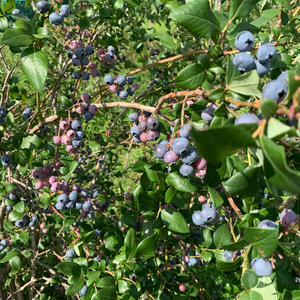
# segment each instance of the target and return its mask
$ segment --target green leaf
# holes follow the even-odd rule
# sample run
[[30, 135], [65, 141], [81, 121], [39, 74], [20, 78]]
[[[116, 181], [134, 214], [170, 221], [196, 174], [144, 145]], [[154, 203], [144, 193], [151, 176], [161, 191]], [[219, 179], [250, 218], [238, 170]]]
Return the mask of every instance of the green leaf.
[[19, 234], [19, 239], [25, 244], [28, 242], [29, 238], [29, 233], [27, 231], [23, 231], [23, 232]]
[[169, 204], [172, 203], [176, 196], [177, 192], [178, 191], [174, 188], [176, 187], [170, 186], [172, 187], [169, 187], [165, 194], [165, 202]]
[[234, 153], [238, 150], [242, 148], [251, 147], [256, 147], [256, 144], [249, 131], [250, 129], [254, 130], [257, 126], [257, 124], [241, 124], [234, 126], [225, 126], [220, 128], [216, 128], [210, 129], [206, 131], [202, 131], [196, 130], [194, 126], [191, 132], [197, 149], [200, 156], [206, 159], [208, 163], [217, 164], [228, 156]]
[[260, 294], [258, 292], [250, 290], [249, 291], [247, 290], [248, 291], [243, 291], [240, 295], [239, 300], [264, 300]]
[[100, 277], [101, 272], [99, 271], [91, 271], [87, 273], [87, 275], [88, 281], [87, 279], [86, 283], [89, 287], [92, 283], [94, 283], [96, 279]]
[[159, 39], [161, 44], [163, 47], [175, 50], [179, 47], [177, 45], [170, 37], [160, 34], [156, 34], [155, 37]]
[[216, 267], [219, 271], [223, 271], [228, 272], [240, 267], [243, 262], [243, 257], [239, 257], [239, 258], [235, 260], [232, 262], [227, 261], [223, 261], [217, 260], [216, 263]]
[[208, 191], [209, 193], [214, 206], [217, 208], [218, 207], [222, 205], [224, 201], [222, 197], [219, 194], [219, 193], [210, 187], [208, 187]]
[[35, 47], [29, 47], [22, 51], [21, 58], [22, 68], [24, 73], [29, 81], [33, 88], [40, 93], [43, 93], [45, 81], [48, 73], [48, 61], [46, 56], [39, 48]]
[[283, 295], [283, 298], [281, 299], [286, 300], [300, 300], [300, 290], [296, 290], [292, 291], [285, 291]]
[[97, 286], [101, 288], [110, 287], [115, 287], [115, 283], [114, 278], [110, 276], [107, 276], [100, 279], [100, 280], [97, 284]]
[[299, 289], [298, 288], [298, 286], [295, 281], [293, 277], [289, 271], [284, 269], [280, 269], [276, 271], [276, 275], [274, 279], [274, 283], [276, 287], [277, 290], [281, 293], [285, 290], [290, 290], [290, 291]]
[[93, 296], [92, 300], [117, 300], [116, 288], [114, 287], [106, 287], [102, 289]]
[[134, 256], [138, 257], [142, 257], [144, 261], [148, 259], [153, 257], [155, 253], [156, 248], [158, 239], [158, 234], [156, 233], [151, 236], [144, 239], [140, 242], [137, 248], [136, 255]]
[[263, 99], [260, 103], [260, 108], [264, 117], [267, 118], [269, 118], [275, 114], [278, 109], [278, 104], [275, 102], [269, 99]]
[[294, 171], [288, 167], [285, 156], [284, 150], [279, 147], [275, 142], [269, 139], [265, 135], [261, 135], [260, 140], [261, 145], [264, 155], [264, 167], [266, 176], [269, 182], [278, 188], [284, 190], [291, 192], [291, 193], [300, 194], [300, 186], [299, 184], [300, 180], [300, 176]]
[[198, 191], [201, 187], [202, 189], [203, 185], [200, 179], [196, 178], [185, 178], [181, 176], [178, 172], [171, 172], [166, 179], [166, 181], [174, 186], [176, 190], [184, 192], [192, 193]]
[[240, 76], [240, 72], [233, 63], [229, 56], [227, 56], [227, 64], [226, 81], [226, 85], [228, 86], [233, 79], [239, 76]]
[[258, 0], [232, 0], [230, 1], [229, 14], [229, 18], [230, 22], [234, 21], [236, 19], [244, 17], [247, 17], [249, 14], [253, 5], [254, 4], [260, 1]]
[[256, 286], [258, 282], [258, 275], [252, 270], [249, 269], [245, 271], [241, 279], [242, 284], [245, 289], [250, 289]]
[[284, 124], [278, 120], [272, 117], [273, 118], [270, 118], [267, 124], [267, 135], [269, 139], [272, 139], [277, 140], [286, 135], [286, 134], [289, 136], [298, 136], [298, 135], [295, 128], [289, 126]]
[[234, 92], [244, 95], [249, 95], [249, 96], [253, 95], [259, 97], [257, 98], [261, 98], [262, 96], [261, 92], [257, 89], [259, 82], [259, 77], [258, 73], [254, 70], [246, 73], [235, 78], [229, 83], [228, 89]]
[[210, 92], [208, 97], [209, 97], [210, 100], [215, 100], [224, 99], [225, 97], [225, 89], [221, 87], [216, 89], [215, 89]]
[[259, 174], [262, 168], [261, 166], [252, 166], [247, 168], [241, 172], [237, 173], [234, 175], [229, 179], [223, 183], [224, 188], [225, 188], [230, 195], [238, 195], [242, 197], [255, 195], [257, 192], [258, 186]]
[[56, 268], [62, 273], [65, 275], [71, 276], [78, 277], [81, 275], [81, 269], [80, 265], [77, 264], [73, 262], [62, 262], [58, 264], [54, 267]]
[[263, 229], [259, 228], [247, 227], [244, 232], [245, 238], [248, 243], [253, 245], [254, 249], [255, 249], [264, 257], [269, 256], [274, 253], [278, 245], [278, 229]]
[[204, 179], [205, 185], [207, 185], [213, 188], [217, 187], [222, 181], [226, 173], [227, 168], [226, 164], [226, 160], [224, 159], [223, 161], [216, 165], [214, 164], [208, 164], [207, 167], [206, 174]]
[[195, 89], [201, 86], [204, 81], [206, 77], [205, 69], [204, 69], [203, 65], [196, 63], [197, 64], [193, 64], [189, 65], [180, 71], [180, 72], [176, 78], [177, 85], [183, 88], [190, 89]]
[[263, 278], [259, 278], [259, 281], [256, 287], [252, 288], [253, 293], [254, 292], [258, 292], [262, 297], [262, 299], [269, 299], [276, 300], [278, 299], [276, 290], [274, 286], [270, 277], [261, 277]]
[[19, 255], [19, 252], [15, 250], [11, 251], [4, 256], [5, 257], [1, 259], [0, 262], [1, 263], [2, 263], [6, 262], [10, 260], [14, 257]]
[[18, 203], [14, 205], [14, 211], [17, 211], [19, 213], [24, 214], [25, 209], [25, 205], [23, 201], [22, 201], [18, 202]]
[[42, 141], [37, 135], [32, 134], [23, 138], [22, 141], [20, 148], [26, 150], [24, 149], [29, 149], [31, 150], [40, 148]]
[[221, 33], [220, 25], [218, 21], [213, 13], [210, 8], [209, 1], [205, 0], [195, 0], [173, 10], [170, 17], [192, 33], [200, 36], [208, 38], [212, 38], [215, 43], [218, 37]]
[[100, 146], [99, 143], [98, 143], [95, 141], [89, 141], [89, 146], [91, 149], [93, 153], [99, 150], [100, 150]]
[[20, 259], [19, 256], [17, 256], [13, 257], [13, 258], [9, 260], [9, 264], [14, 268], [18, 270], [21, 268], [22, 264]]
[[26, 30], [21, 28], [16, 28], [18, 29], [7, 29], [4, 33], [1, 40], [1, 43], [12, 47], [22, 47], [30, 45], [33, 42], [34, 38], [31, 34], [29, 34]]
[[209, 229], [205, 229], [204, 228], [203, 233], [204, 242], [202, 243], [203, 247], [208, 248], [211, 246], [212, 242], [212, 238], [211, 231]]
[[68, 295], [73, 295], [78, 292], [82, 289], [85, 283], [85, 280], [81, 277], [80, 277], [77, 282], [70, 284], [70, 285], [65, 294]]
[[230, 232], [227, 226], [227, 224], [222, 224], [224, 225], [219, 226], [215, 231], [213, 235], [214, 245], [215, 243], [216, 248], [220, 249], [222, 246], [222, 244], [228, 244], [230, 241], [231, 237]]
[[242, 250], [248, 243], [247, 242], [245, 239], [243, 239], [233, 243], [227, 244], [222, 245], [222, 246], [225, 250], [234, 251]]
[[8, 29], [9, 25], [9, 23], [6, 17], [1, 17], [0, 20], [0, 30], [4, 31], [3, 32]]
[[176, 211], [176, 209], [168, 208], [166, 208], [161, 211], [161, 218], [163, 222], [170, 230], [181, 233], [190, 233], [190, 230], [185, 219], [179, 211]]
[[43, 192], [43, 193], [40, 197], [40, 201], [45, 204], [48, 205], [51, 203], [51, 197], [49, 193], [45, 192]]
[[14, 210], [10, 212], [8, 216], [8, 221], [10, 222], [14, 222], [18, 220], [22, 220], [21, 219], [23, 215], [23, 213], [20, 213]]
[[130, 260], [135, 257], [135, 255], [137, 248], [137, 244], [135, 235], [135, 231], [132, 227], [127, 233], [124, 241], [126, 257], [127, 260]]

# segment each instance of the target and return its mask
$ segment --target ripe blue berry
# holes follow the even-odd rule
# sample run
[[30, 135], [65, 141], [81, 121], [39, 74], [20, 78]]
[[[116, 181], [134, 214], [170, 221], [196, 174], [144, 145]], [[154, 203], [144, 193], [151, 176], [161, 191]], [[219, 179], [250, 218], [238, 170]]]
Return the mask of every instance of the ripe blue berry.
[[127, 91], [123, 90], [121, 92], [120, 90], [119, 96], [122, 100], [126, 100], [128, 96], [128, 95]]
[[255, 116], [251, 114], [246, 113], [241, 115], [235, 120], [235, 125], [247, 123], [259, 123], [259, 119]]
[[66, 251], [66, 256], [69, 258], [71, 258], [75, 256], [76, 254], [74, 249], [70, 249]]
[[251, 32], [247, 31], [241, 31], [236, 37], [235, 41], [235, 45], [236, 49], [242, 52], [250, 51], [254, 46], [254, 37]]
[[78, 292], [78, 296], [83, 296], [88, 292], [88, 288], [85, 284], [82, 289]]
[[265, 220], [261, 221], [258, 225], [257, 228], [270, 229], [274, 229], [278, 228], [278, 226], [274, 221], [270, 220]]
[[165, 145], [161, 144], [157, 144], [154, 149], [154, 153], [157, 158], [162, 159], [164, 158], [164, 156], [169, 150]]
[[12, 165], [12, 157], [10, 155], [6, 154], [5, 154], [1, 156], [1, 163], [2, 163], [4, 167], [10, 167], [8, 166]]
[[48, 2], [44, 1], [38, 1], [36, 4], [36, 8], [39, 12], [43, 13], [47, 13], [49, 10], [49, 6]]
[[121, 75], [119, 76], [118, 76], [117, 80], [117, 84], [121, 86], [125, 85], [126, 83], [126, 77], [122, 75]]
[[62, 24], [64, 21], [64, 17], [58, 13], [54, 12], [49, 15], [49, 20], [51, 24], [58, 25]]
[[81, 76], [82, 78], [82, 80], [89, 80], [90, 76], [88, 72], [86, 71], [84, 71]]
[[213, 115], [209, 109], [207, 107], [201, 114], [201, 118], [205, 121], [211, 121], [213, 119]]
[[82, 130], [82, 122], [79, 120], [74, 120], [71, 124], [72, 129], [76, 131], [78, 131]]
[[233, 63], [242, 74], [250, 71], [255, 67], [254, 59], [253, 58], [250, 54], [243, 52], [241, 52], [234, 57], [233, 62]]
[[108, 52], [105, 54], [105, 58], [108, 62], [112, 62], [114, 58], [114, 54], [112, 52]]
[[271, 44], [267, 43], [269, 44], [265, 44], [260, 47], [257, 52], [257, 58], [260, 62], [261, 63], [266, 63], [272, 61], [276, 56], [277, 51], [275, 47]]
[[6, 108], [1, 106], [0, 109], [0, 116], [1, 118], [5, 118], [7, 116], [8, 112]]
[[73, 72], [73, 77], [74, 79], [78, 79], [80, 75], [80, 71], [77, 70]]
[[61, 16], [65, 17], [69, 17], [71, 13], [71, 10], [69, 6], [67, 5], [62, 5], [60, 11]]
[[286, 96], [288, 91], [288, 87], [284, 81], [282, 80], [272, 80], [265, 86], [262, 92], [262, 99], [267, 98], [276, 102], [277, 103], [278, 103], [284, 100]]
[[206, 221], [201, 218], [201, 211], [198, 211], [194, 212], [192, 216], [192, 221], [193, 219], [194, 224], [200, 226], [198, 225], [203, 225], [205, 222]]
[[147, 119], [146, 123], [148, 128], [151, 130], [156, 130], [159, 126], [159, 122], [158, 118], [154, 117], [155, 116], [151, 116], [148, 118]]
[[138, 138], [141, 134], [140, 129], [139, 131], [138, 126], [133, 126], [131, 129], [131, 133], [133, 136], [134, 137]]
[[114, 54], [115, 54], [115, 48], [112, 46], [108, 46], [108, 49], [107, 47], [108, 52], [110, 52]]
[[135, 113], [131, 113], [129, 116], [129, 120], [133, 123], [138, 121], [138, 115]]
[[104, 80], [105, 84], [110, 85], [114, 84], [114, 80], [112, 76], [108, 74], [109, 75], [105, 75], [104, 78]]
[[85, 53], [84, 49], [80, 48], [77, 48], [74, 53], [75, 55], [78, 59], [82, 59], [85, 55]]
[[255, 69], [257, 70], [258, 74], [261, 78], [268, 74], [268, 72], [269, 72], [271, 68], [271, 64], [268, 62], [263, 64], [258, 60], [256, 60], [254, 61], [255, 65]]
[[94, 48], [90, 45], [88, 45], [85, 50], [86, 51], [86, 55], [92, 55], [94, 52]]
[[131, 76], [127, 76], [129, 77], [126, 77], [127, 84], [130, 84], [130, 86], [133, 82], [134, 81], [132, 77]]
[[194, 168], [191, 166], [187, 164], [182, 164], [179, 169], [179, 171], [183, 176], [188, 177], [189, 177], [194, 174]]
[[69, 196], [68, 195], [63, 193], [64, 194], [59, 195], [57, 199], [57, 202], [61, 202], [65, 204], [69, 201]]
[[273, 271], [271, 263], [266, 259], [264, 258], [256, 258], [251, 261], [251, 267], [259, 277], [269, 277], [272, 273]]
[[[32, 109], [29, 107], [27, 108], [23, 111], [22, 116], [27, 119], [31, 117], [32, 113]], [[44, 2], [43, 0], [42, 2]]]
[[190, 132], [192, 128], [193, 127], [189, 124], [185, 124], [181, 127], [180, 132], [180, 137], [182, 137], [188, 139], [191, 137], [191, 133]]
[[175, 138], [172, 145], [172, 150], [178, 155], [182, 155], [189, 150], [190, 145], [188, 140], [185, 138]]
[[235, 251], [230, 251], [226, 250], [225, 249], [224, 254], [226, 260], [231, 262], [233, 258], [234, 252]]
[[89, 58], [86, 56], [85, 56], [80, 60], [80, 64], [83, 66], [85, 66], [89, 64]]
[[12, 15], [21, 14], [21, 11], [18, 9], [14, 9], [11, 13]]
[[216, 213], [215, 209], [211, 208], [207, 208], [203, 209], [200, 213], [200, 215], [201, 219], [207, 222], [210, 222], [215, 220], [216, 218]]
[[192, 164], [198, 159], [198, 155], [197, 151], [196, 151], [192, 149], [189, 150], [182, 155], [182, 162], [185, 164], [191, 165]]
[[127, 90], [126, 90], [129, 96], [133, 96], [134, 94], [134, 89], [132, 87], [128, 87]]

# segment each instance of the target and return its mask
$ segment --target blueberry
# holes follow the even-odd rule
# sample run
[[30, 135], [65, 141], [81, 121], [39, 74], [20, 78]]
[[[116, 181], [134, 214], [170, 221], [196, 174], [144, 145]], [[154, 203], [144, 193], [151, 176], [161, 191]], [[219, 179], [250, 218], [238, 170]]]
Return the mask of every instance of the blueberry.
[[243, 52], [241, 52], [234, 57], [233, 62], [233, 63], [242, 74], [246, 72], [251, 71], [255, 66], [254, 60], [252, 56], [250, 54]]
[[105, 57], [106, 61], [111, 62], [112, 62], [114, 58], [114, 54], [111, 52], [107, 52], [105, 55]]
[[158, 118], [154, 117], [155, 116], [151, 116], [148, 118], [147, 119], [146, 123], [148, 128], [151, 130], [156, 130], [159, 126], [159, 122]]
[[97, 161], [101, 164], [102, 164], [106, 161], [102, 158], [101, 158]]
[[278, 76], [277, 80], [280, 81], [282, 81], [286, 83], [287, 85], [288, 81], [288, 74], [286, 70], [285, 72], [284, 72]]
[[134, 94], [134, 89], [132, 87], [128, 87], [127, 90], [126, 90], [129, 96], [133, 96]]
[[188, 139], [191, 137], [191, 133], [190, 132], [192, 128], [193, 127], [189, 124], [185, 124], [181, 127], [180, 132], [180, 137], [182, 137]]
[[132, 130], [130, 131], [133, 136], [134, 137], [138, 138], [141, 134], [140, 129], [139, 131], [138, 126], [134, 126], [130, 129]]
[[185, 164], [191, 165], [192, 164], [198, 159], [198, 155], [197, 151], [196, 151], [192, 149], [189, 150], [182, 155], [182, 162]]
[[2, 239], [0, 243], [0, 244], [4, 246], [4, 247], [7, 246], [7, 240], [6, 239]]
[[82, 80], [89, 80], [90, 76], [88, 72], [86, 71], [84, 71], [81, 76], [82, 78]]
[[141, 133], [146, 132], [147, 128], [147, 124], [144, 122], [139, 122], [138, 127]]
[[84, 49], [80, 48], [77, 48], [74, 53], [75, 55], [78, 59], [82, 59], [85, 55], [85, 53]]
[[176, 163], [179, 160], [180, 156], [179, 156], [173, 151], [170, 151], [166, 152], [163, 158], [165, 163], [172, 165]]
[[283, 80], [272, 80], [265, 86], [262, 92], [262, 99], [267, 98], [276, 102], [277, 103], [278, 103], [284, 100], [287, 94], [288, 90], [288, 88], [286, 84]]
[[83, 206], [83, 202], [79, 200], [80, 201], [76, 201], [75, 204], [75, 208], [79, 210], [80, 208], [81, 210]]
[[104, 79], [105, 84], [110, 85], [114, 84], [114, 80], [112, 76], [110, 75], [106, 75], [105, 74]]
[[254, 37], [251, 32], [247, 31], [241, 31], [236, 37], [235, 41], [235, 45], [236, 49], [242, 52], [250, 51], [254, 46]]
[[194, 174], [194, 168], [191, 166], [187, 164], [182, 164], [179, 169], [179, 171], [183, 176], [188, 177]]
[[57, 199], [57, 202], [61, 202], [65, 204], [69, 201], [69, 196], [68, 195], [63, 193], [64, 194], [59, 195]]
[[82, 131], [77, 131], [75, 134], [74, 139], [77, 140], [83, 140], [85, 136], [85, 133]]
[[293, 210], [289, 209], [285, 209], [280, 215], [280, 217], [281, 223], [283, 227], [288, 227], [295, 221], [298, 216], [297, 215]]
[[251, 267], [259, 277], [269, 277], [272, 273], [273, 271], [271, 263], [266, 259], [264, 258], [256, 258], [251, 261]]
[[124, 90], [119, 93], [119, 97], [123, 100], [126, 100], [128, 96], [128, 95], [127, 91]]
[[92, 211], [88, 213], [87, 216], [89, 219], [93, 219], [95, 216], [95, 215], [94, 211]]
[[85, 113], [84, 111], [83, 118], [87, 121], [89, 121], [93, 119], [94, 117], [95, 116], [88, 111], [86, 111]]
[[138, 121], [138, 115], [135, 113], [131, 113], [129, 116], [129, 120], [133, 123]]
[[15, 226], [19, 228], [23, 227], [23, 225], [24, 225], [22, 220], [19, 220], [15, 222]]
[[129, 85], [133, 84], [133, 80], [134, 81], [132, 77], [131, 76], [127, 76], [126, 78], [127, 84], [131, 84]]
[[7, 116], [8, 112], [6, 108], [1, 106], [0, 109], [0, 117], [5, 118]]
[[36, 4], [36, 8], [39, 12], [43, 13], [47, 13], [49, 10], [49, 4], [45, 1], [38, 1]]
[[38, 221], [39, 217], [38, 215], [33, 215], [32, 220], [33, 221], [35, 222]]
[[142, 141], [138, 138], [140, 137], [133, 136], [133, 139], [135, 143], [139, 143]]
[[17, 14], [21, 14], [21, 11], [18, 9], [14, 9], [11, 13], [11, 14], [16, 15]]
[[277, 51], [275, 47], [271, 44], [267, 43], [269, 44], [265, 44], [260, 47], [257, 52], [257, 58], [260, 62], [261, 63], [266, 63], [272, 61], [276, 56]]
[[28, 225], [30, 221], [30, 219], [28, 215], [23, 215], [22, 218], [21, 218], [24, 224], [24, 225]]
[[126, 77], [122, 75], [121, 75], [119, 76], [118, 76], [117, 80], [117, 84], [121, 86], [125, 85], [126, 83]]
[[81, 65], [84, 66], [88, 65], [89, 63], [89, 58], [86, 56], [84, 56], [80, 61]]
[[80, 71], [77, 70], [73, 72], [73, 78], [78, 79], [80, 75]]
[[61, 202], [57, 202], [55, 205], [56, 209], [60, 211], [60, 210], [64, 210], [65, 208], [65, 204]]
[[213, 115], [209, 109], [207, 107], [201, 114], [201, 118], [205, 121], [211, 121], [213, 119]]
[[226, 260], [231, 262], [233, 258], [234, 254], [234, 251], [230, 251], [226, 250], [225, 249], [224, 254]]
[[8, 167], [12, 165], [12, 158], [9, 154], [5, 154], [1, 156], [1, 163], [2, 163], [4, 167]]
[[83, 295], [87, 294], [88, 290], [88, 288], [85, 284], [82, 289], [78, 292], [78, 296], [85, 296]]
[[189, 266], [192, 266], [197, 264], [197, 259], [195, 257], [191, 257], [189, 260]]
[[160, 132], [156, 130], [149, 130], [147, 133], [147, 140], [150, 141], [154, 141], [158, 140], [158, 139], [160, 136]]
[[246, 113], [241, 115], [235, 120], [235, 125], [247, 123], [259, 123], [259, 119], [255, 116], [251, 114]]
[[[72, 57], [72, 64], [75, 66], [79, 66], [81, 64], [81, 60], [76, 57]], [[79, 74], [79, 71], [75, 71], [74, 73], [73, 71], [73, 77], [76, 78], [77, 79], [79, 75]], [[76, 77], [74, 75], [75, 72], [78, 72], [78, 73], [75, 74], [78, 74]]]
[[197, 225], [203, 225], [205, 222], [206, 221], [201, 218], [201, 211], [197, 211], [193, 213], [192, 218], [192, 219], [196, 226]]
[[274, 229], [278, 228], [277, 224], [273, 221], [269, 220], [265, 220], [261, 221], [258, 225], [257, 228], [270, 229]]
[[89, 201], [87, 201], [83, 203], [83, 210], [89, 211], [92, 207], [92, 203]]
[[82, 122], [79, 120], [74, 120], [71, 124], [72, 129], [76, 131], [80, 131], [82, 128]]
[[9, 205], [5, 207], [7, 208], [5, 209], [8, 211], [10, 211], [14, 208], [10, 205]]
[[88, 45], [85, 50], [86, 51], [86, 55], [92, 55], [94, 52], [94, 48], [90, 45]]
[[68, 51], [68, 58], [71, 59], [73, 58], [74, 52], [72, 51]]
[[216, 212], [215, 209], [207, 207], [201, 211], [200, 214], [201, 219], [207, 222], [211, 222], [211, 221], [215, 220], [216, 216]]
[[74, 249], [70, 249], [66, 251], [66, 256], [69, 258], [71, 258], [75, 256], [76, 254]]
[[154, 153], [157, 158], [162, 159], [164, 158], [164, 156], [169, 150], [165, 145], [161, 144], [157, 144], [154, 149]]
[[263, 64], [258, 61], [260, 60], [256, 60], [254, 61], [255, 65], [255, 69], [257, 70], [258, 74], [261, 78], [268, 74], [268, 72], [269, 72], [271, 68], [271, 64], [268, 62]]
[[49, 20], [51, 24], [58, 25], [62, 24], [64, 21], [64, 17], [59, 14], [59, 13], [54, 12], [49, 15]]
[[15, 194], [11, 193], [10, 193], [8, 197], [9, 197], [10, 200], [15, 201], [17, 198]]
[[60, 11], [61, 16], [65, 17], [69, 17], [71, 13], [71, 8], [67, 5], [62, 5]]
[[172, 151], [174, 151], [177, 155], [181, 155], [188, 151], [190, 146], [189, 141], [185, 138], [175, 138], [172, 145]]
[[110, 52], [114, 54], [115, 54], [115, 48], [112, 46], [108, 46], [108, 49], [107, 47], [108, 52]]

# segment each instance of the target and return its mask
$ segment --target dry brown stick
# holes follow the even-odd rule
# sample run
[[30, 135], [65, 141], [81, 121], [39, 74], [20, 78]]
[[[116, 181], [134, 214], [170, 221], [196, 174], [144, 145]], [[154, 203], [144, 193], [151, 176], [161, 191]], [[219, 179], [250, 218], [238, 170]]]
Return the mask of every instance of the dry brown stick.
[[125, 160], [124, 167], [126, 167], [129, 157], [130, 153], [133, 143], [134, 139], [133, 141], [133, 138], [132, 138], [128, 151], [127, 155]]
[[40, 195], [43, 193], [33, 188], [31, 188], [31, 187], [16, 179], [12, 177], [11, 176], [11, 181], [26, 188], [30, 191], [34, 192], [35, 194]]
[[184, 124], [184, 117], [185, 105], [187, 100], [189, 96], [187, 95], [186, 95], [182, 103], [181, 119], [181, 126], [185, 125]]
[[225, 189], [221, 183], [220, 187], [225, 194], [231, 206], [239, 218], [242, 220], [243, 216], [243, 215], [240, 210], [236, 205], [234, 202], [234, 200], [232, 198]]

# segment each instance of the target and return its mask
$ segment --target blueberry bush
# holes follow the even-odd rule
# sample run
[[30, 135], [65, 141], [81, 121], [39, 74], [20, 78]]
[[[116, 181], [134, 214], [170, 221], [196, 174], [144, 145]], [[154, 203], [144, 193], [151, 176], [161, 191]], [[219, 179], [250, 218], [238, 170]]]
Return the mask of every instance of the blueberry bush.
[[300, 300], [300, 217], [300, 134], [298, 121], [300, 117], [300, 55], [299, 46], [300, 6], [297, 1], [279, 0], [114, 0], [26, 1], [24, 6], [33, 8], [34, 16], [26, 17], [16, 6], [15, 0], [1, 1], [0, 32], [1, 85], [0, 97], [0, 299], [23, 300], [27, 299], [138, 300], [234, 299], [245, 300]]

